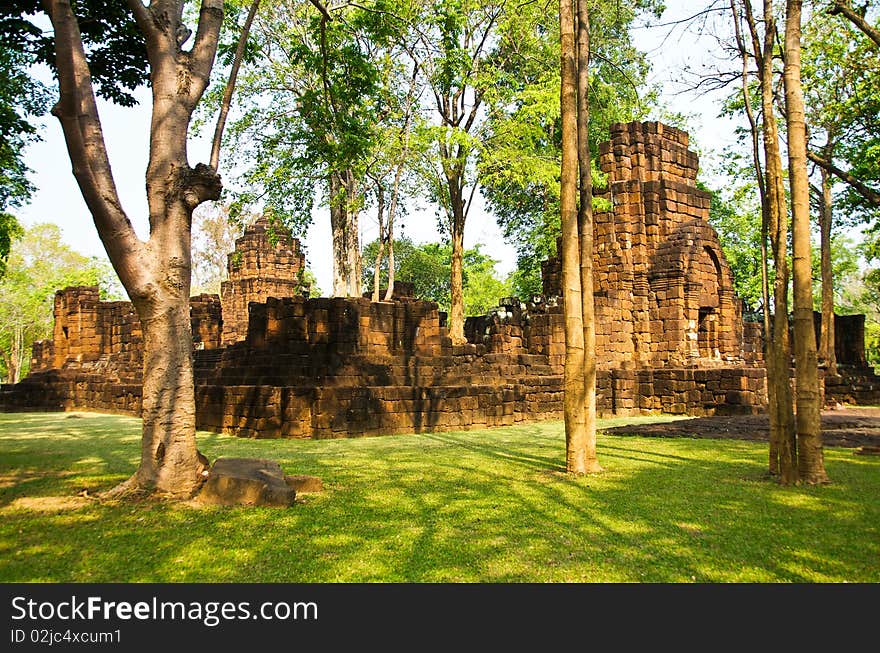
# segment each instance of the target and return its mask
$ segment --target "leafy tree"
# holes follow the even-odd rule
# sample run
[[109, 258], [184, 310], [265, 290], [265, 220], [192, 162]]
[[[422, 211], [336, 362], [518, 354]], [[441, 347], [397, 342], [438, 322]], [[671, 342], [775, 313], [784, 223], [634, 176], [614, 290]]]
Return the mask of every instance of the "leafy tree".
[[736, 292], [739, 298], [744, 301], [746, 312], [764, 312], [761, 270], [761, 258], [755, 254], [761, 249], [761, 210], [754, 183], [750, 181], [743, 184], [738, 184], [725, 191], [712, 191], [709, 222], [716, 229], [726, 258], [731, 268]]
[[[36, 128], [31, 122], [33, 118], [44, 113], [47, 105], [47, 89], [28, 74], [28, 67], [33, 61], [33, 56], [15, 50], [0, 41], [0, 211], [23, 204], [29, 199], [33, 191], [33, 186], [27, 178], [29, 170], [23, 160], [25, 146], [40, 138]], [[0, 225], [0, 234], [5, 233]]]
[[[106, 4], [106, 12], [83, 20], [67, 0], [45, 0], [44, 5], [54, 27], [54, 49], [60, 99], [53, 112], [60, 120], [75, 176], [109, 257], [137, 312], [144, 334], [143, 403], [143, 432], [140, 464], [135, 474], [111, 494], [157, 490], [172, 496], [189, 496], [200, 485], [202, 468], [195, 443], [195, 414], [189, 298], [191, 283], [190, 230], [193, 210], [204, 201], [218, 199], [222, 185], [215, 169], [201, 163], [192, 168], [188, 163], [187, 136], [192, 115], [208, 84], [223, 20], [223, 0], [202, 0], [195, 30], [190, 29], [183, 18], [184, 0], [153, 0], [148, 7], [139, 0]], [[96, 89], [125, 102], [132, 84], [140, 83], [148, 60], [153, 104], [146, 183], [150, 228], [149, 240], [140, 240], [118, 196], [103, 135], [95, 95]], [[101, 54], [101, 39], [133, 55], [104, 59]], [[147, 56], [131, 50], [145, 43]], [[93, 44], [88, 36], [97, 27], [98, 40]], [[109, 73], [106, 84], [100, 82], [103, 69]], [[88, 7], [88, 2], [76, 5], [78, 12]]]
[[[498, 75], [501, 82], [486, 90], [488, 145], [480, 150], [479, 172], [481, 189], [507, 240], [517, 250], [518, 266], [514, 276], [515, 293], [524, 298], [541, 292], [541, 262], [556, 253], [556, 241], [560, 234], [559, 215], [560, 128], [559, 97], [559, 27], [557, 17], [545, 11], [543, 4], [533, 3], [518, 8], [516, 21], [508, 26], [511, 36], [500, 43]], [[655, 94], [645, 83], [648, 70], [647, 57], [635, 47], [629, 30], [637, 16], [660, 12], [659, 3], [641, 0], [621, 2], [590, 2], [590, 51], [589, 101], [591, 105], [589, 133], [590, 150], [594, 158], [592, 169], [593, 184], [602, 189], [605, 181], [596, 164], [599, 143], [607, 139], [610, 124], [643, 118], [653, 105]], [[609, 208], [594, 198], [595, 209]]]
[[[448, 312], [451, 304], [450, 275], [452, 256], [452, 245], [440, 243], [414, 244], [409, 238], [398, 238], [394, 260], [396, 280], [413, 284], [415, 297], [437, 302], [441, 311]], [[491, 308], [498, 305], [498, 301], [512, 292], [509, 282], [498, 278], [495, 268], [498, 262], [480, 251], [480, 244], [464, 251], [464, 307], [467, 315], [483, 315]], [[372, 279], [374, 271], [371, 265], [379, 245], [375, 239], [366, 245], [363, 253], [365, 262], [364, 279]], [[388, 263], [385, 259], [380, 270], [381, 285], [387, 283]]]
[[57, 289], [75, 285], [98, 285], [103, 299], [119, 298], [121, 289], [108, 261], [81, 255], [63, 244], [59, 226], [52, 224], [38, 224], [26, 230], [15, 244], [9, 259], [9, 272], [0, 282], [0, 375], [9, 383], [16, 383], [29, 371], [30, 353], [34, 341], [52, 337], [54, 296]]
[[235, 249], [235, 240], [243, 233], [242, 221], [232, 219], [228, 208], [217, 203], [206, 203], [199, 207], [193, 214], [192, 254], [193, 262], [193, 295], [199, 292], [219, 294], [221, 282], [226, 278], [228, 257]]
[[369, 187], [365, 174], [374, 160], [382, 126], [393, 113], [385, 79], [400, 73], [389, 54], [392, 33], [383, 4], [364, 6], [346, 5], [328, 9], [292, 0], [278, 0], [253, 23], [251, 34], [256, 53], [241, 78], [238, 98], [243, 113], [230, 128], [230, 137], [246, 166], [233, 207], [258, 207], [299, 235], [310, 224], [315, 185], [321, 186], [330, 211], [333, 236], [334, 296], [360, 296], [361, 266], [358, 238], [360, 216], [366, 204]]
[[23, 229], [14, 217], [7, 213], [0, 212], [0, 278], [4, 277], [8, 257], [13, 241], [18, 238], [23, 234]]

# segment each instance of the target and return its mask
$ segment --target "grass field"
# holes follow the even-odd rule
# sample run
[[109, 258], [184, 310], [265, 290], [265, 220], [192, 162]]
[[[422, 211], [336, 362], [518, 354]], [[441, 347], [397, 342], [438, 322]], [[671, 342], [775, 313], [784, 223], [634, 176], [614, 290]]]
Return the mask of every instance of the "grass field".
[[270, 457], [279, 461], [287, 474], [318, 474], [326, 484], [323, 494], [301, 495], [290, 509], [201, 507], [152, 501], [138, 504], [104, 503], [76, 496], [85, 487], [91, 494], [108, 488], [133, 473], [139, 453], [139, 421], [130, 417], [74, 414], [0, 414], [0, 582], [158, 582], [880, 582], [880, 460], [841, 449], [825, 449], [830, 486], [782, 488], [765, 478], [767, 444], [736, 441], [599, 436], [599, 454], [605, 473], [576, 479], [563, 473], [564, 436], [561, 423], [553, 422], [468, 432], [321, 441], [257, 441], [199, 432], [199, 448], [212, 460], [220, 456]]

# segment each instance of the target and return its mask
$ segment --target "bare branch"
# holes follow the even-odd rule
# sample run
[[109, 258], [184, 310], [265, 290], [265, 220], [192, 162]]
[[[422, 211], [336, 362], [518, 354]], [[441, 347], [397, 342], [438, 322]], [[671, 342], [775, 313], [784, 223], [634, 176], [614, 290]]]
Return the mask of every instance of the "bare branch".
[[208, 84], [210, 73], [219, 42], [219, 35], [223, 20], [223, 0], [202, 0], [198, 25], [194, 44], [190, 53], [191, 69], [192, 76], [197, 83], [191, 84], [190, 97], [193, 107], [201, 96]]
[[808, 149], [807, 154], [808, 159], [830, 172], [849, 185], [874, 206], [880, 207], [880, 193], [874, 190], [852, 175], [836, 166], [833, 162], [823, 158]]

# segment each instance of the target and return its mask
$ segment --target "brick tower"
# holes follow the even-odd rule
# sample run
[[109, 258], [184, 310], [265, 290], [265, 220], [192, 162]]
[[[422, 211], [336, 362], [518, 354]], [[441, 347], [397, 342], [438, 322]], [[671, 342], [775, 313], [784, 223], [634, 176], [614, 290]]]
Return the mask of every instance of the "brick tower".
[[299, 241], [277, 226], [272, 227], [266, 217], [262, 217], [246, 228], [244, 234], [236, 240], [234, 252], [228, 256], [228, 280], [221, 283], [221, 297], [223, 324], [221, 342], [222, 346], [227, 346], [246, 339], [248, 325], [248, 306], [250, 302], [265, 302], [269, 297], [284, 298], [301, 294], [300, 274], [304, 267], [304, 256], [300, 250]]

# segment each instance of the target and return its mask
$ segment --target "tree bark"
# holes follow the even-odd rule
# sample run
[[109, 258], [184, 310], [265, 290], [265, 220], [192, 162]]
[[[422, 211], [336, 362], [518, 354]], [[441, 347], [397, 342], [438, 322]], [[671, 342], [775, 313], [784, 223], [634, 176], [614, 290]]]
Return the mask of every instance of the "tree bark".
[[763, 41], [759, 35], [756, 21], [748, 1], [743, 3], [753, 43], [753, 49], [758, 64], [761, 99], [762, 143], [765, 156], [765, 180], [764, 184], [768, 229], [775, 269], [773, 289], [773, 311], [772, 332], [765, 332], [767, 355], [768, 410], [770, 423], [769, 472], [773, 475], [778, 475], [781, 483], [790, 484], [797, 482], [797, 454], [790, 375], [791, 359], [788, 313], [788, 281], [789, 277], [787, 251], [788, 223], [779, 139], [774, 103], [774, 73], [773, 68], [774, 42], [776, 30], [773, 0], [763, 0], [764, 24]]
[[450, 231], [452, 251], [451, 260], [450, 287], [450, 308], [448, 324], [449, 336], [454, 344], [461, 344], [466, 342], [464, 331], [463, 268], [464, 232], [466, 216], [465, 211], [465, 202], [461, 180], [463, 173], [456, 165], [453, 170], [447, 174], [447, 184], [449, 192], [451, 213], [450, 218]]
[[357, 195], [357, 183], [352, 172], [347, 170], [342, 172], [331, 172], [328, 179], [331, 225], [333, 245], [333, 297], [361, 297], [361, 263], [358, 224], [358, 211], [354, 208]]
[[832, 187], [830, 175], [825, 169], [820, 168], [821, 182], [820, 241], [821, 263], [822, 313], [819, 352], [819, 359], [826, 369], [826, 374], [837, 375], [837, 366], [835, 346], [834, 283], [831, 256], [831, 235], [833, 219], [833, 206]]
[[561, 104], [562, 152], [560, 188], [562, 282], [565, 340], [564, 391], [564, 416], [566, 439], [566, 468], [569, 473], [584, 474], [588, 472], [587, 461], [586, 398], [584, 338], [577, 201], [578, 155], [577, 88], [577, 52], [575, 40], [575, 20], [573, 0], [560, 0], [561, 84]]
[[385, 210], [384, 191], [380, 180], [376, 180], [378, 233], [379, 232], [377, 252], [374, 262], [372, 301], [378, 303], [380, 294], [380, 268], [384, 252], [385, 236], [384, 213]]
[[597, 364], [595, 347], [596, 341], [595, 326], [593, 263], [593, 233], [591, 155], [589, 144], [589, 124], [590, 118], [589, 95], [590, 27], [587, 0], [577, 0], [577, 119], [579, 180], [580, 184], [578, 218], [582, 313], [584, 341], [585, 445], [585, 469], [589, 474], [602, 471], [596, 452], [596, 372]]
[[112, 175], [78, 24], [67, 0], [43, 0], [55, 30], [60, 101], [52, 111], [60, 120], [76, 179], [113, 266], [130, 297], [141, 322], [144, 340], [142, 457], [136, 473], [112, 493], [147, 490], [187, 498], [200, 486], [202, 468], [195, 446], [195, 414], [189, 298], [191, 265], [190, 230], [192, 211], [200, 202], [219, 198], [220, 180], [213, 169], [201, 164], [191, 169], [187, 163], [186, 140], [190, 118], [208, 83], [223, 17], [222, 0], [203, 0], [195, 40], [189, 53], [181, 50], [177, 37], [183, 2], [172, 2], [146, 7], [138, 0], [127, 1], [146, 40], [151, 72], [153, 100], [149, 158], [146, 181], [151, 238], [145, 243], [138, 239], [120, 203]]
[[794, 297], [794, 341], [796, 372], [796, 423], [798, 443], [798, 470], [801, 481], [811, 484], [826, 483], [828, 479], [824, 466], [820, 417], [820, 397], [815, 330], [813, 321], [809, 189], [804, 104], [800, 73], [802, 0], [787, 0], [786, 7], [784, 81], [790, 187], [792, 200]]

